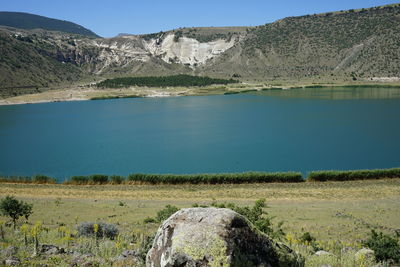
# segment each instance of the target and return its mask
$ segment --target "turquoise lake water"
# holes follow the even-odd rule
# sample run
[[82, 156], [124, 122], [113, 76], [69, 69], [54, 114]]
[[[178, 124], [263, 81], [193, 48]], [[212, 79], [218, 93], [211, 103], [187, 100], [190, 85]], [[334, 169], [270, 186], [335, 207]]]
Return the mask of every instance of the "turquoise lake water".
[[126, 175], [130, 173], [208, 173], [258, 171], [300, 171], [304, 174], [312, 170], [382, 168], [400, 167], [400, 89], [369, 89], [338, 90], [316, 89], [248, 93], [236, 95], [125, 99], [0, 106], [0, 175], [24, 175], [45, 174], [62, 180], [72, 175], [84, 175], [97, 173]]

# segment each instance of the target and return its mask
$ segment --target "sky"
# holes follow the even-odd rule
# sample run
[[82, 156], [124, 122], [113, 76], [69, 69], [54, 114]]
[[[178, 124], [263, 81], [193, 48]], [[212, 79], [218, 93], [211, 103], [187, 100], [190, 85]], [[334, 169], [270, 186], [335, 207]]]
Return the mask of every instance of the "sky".
[[134, 34], [151, 33], [185, 27], [234, 26], [254, 26], [272, 22], [285, 17], [352, 9], [363, 8], [387, 4], [400, 3], [400, 1], [376, 0], [195, 0], [84, 0], [0, 0], [0, 11], [7, 11], [26, 12], [53, 18], [71, 21], [87, 28], [104, 37], [111, 37], [121, 33], [129, 33]]

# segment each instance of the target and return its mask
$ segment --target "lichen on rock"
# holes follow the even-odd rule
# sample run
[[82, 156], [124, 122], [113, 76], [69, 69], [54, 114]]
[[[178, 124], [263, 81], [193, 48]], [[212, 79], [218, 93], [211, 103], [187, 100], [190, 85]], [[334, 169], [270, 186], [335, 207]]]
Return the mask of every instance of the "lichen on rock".
[[146, 263], [147, 267], [176, 266], [208, 266], [212, 267], [229, 266], [304, 266], [304, 259], [286, 246], [273, 241], [267, 236], [254, 229], [253, 225], [244, 217], [229, 209], [213, 208], [191, 208], [189, 209], [183, 209], [177, 212], [164, 222], [157, 232], [152, 249], [147, 253]]

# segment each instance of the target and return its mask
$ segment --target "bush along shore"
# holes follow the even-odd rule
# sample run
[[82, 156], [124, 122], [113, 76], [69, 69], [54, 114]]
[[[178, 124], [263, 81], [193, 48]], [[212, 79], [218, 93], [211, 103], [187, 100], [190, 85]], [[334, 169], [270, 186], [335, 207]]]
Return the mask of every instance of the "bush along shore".
[[[131, 174], [127, 177], [118, 175], [108, 175], [98, 174], [83, 176], [73, 176], [62, 182], [63, 184], [84, 185], [119, 184], [235, 184], [258, 183], [289, 183], [312, 182], [339, 181], [346, 181], [389, 178], [400, 178], [400, 168], [394, 168], [390, 169], [359, 170], [341, 171], [311, 171], [306, 179], [298, 172], [278, 172], [274, 173], [262, 172], [227, 173], [217, 174], [183, 174], [179, 175], [173, 174], [145, 174], [137, 173]], [[0, 176], [0, 183], [22, 183], [45, 184], [56, 184], [58, 179], [40, 174], [32, 177], [26, 176]]]
[[400, 178], [400, 168], [394, 168], [390, 169], [386, 169], [364, 170], [338, 171], [315, 171], [310, 173], [307, 179], [309, 181], [340, 181], [363, 180], [369, 179], [392, 178]]

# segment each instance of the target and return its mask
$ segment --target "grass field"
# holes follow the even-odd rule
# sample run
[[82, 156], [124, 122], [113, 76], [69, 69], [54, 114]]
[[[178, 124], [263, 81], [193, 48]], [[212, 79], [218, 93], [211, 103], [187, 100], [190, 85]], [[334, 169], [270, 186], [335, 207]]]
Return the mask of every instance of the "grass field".
[[[400, 179], [343, 182], [270, 184], [216, 185], [113, 185], [83, 186], [61, 185], [0, 184], [0, 196], [11, 195], [34, 204], [34, 211], [31, 221], [41, 220], [46, 225], [55, 226], [61, 223], [72, 226], [78, 221], [105, 221], [119, 224], [124, 227], [128, 227], [132, 224], [140, 223], [144, 218], [155, 215], [156, 211], [168, 204], [175, 205], [179, 207], [190, 207], [193, 203], [206, 204], [213, 201], [224, 202], [232, 202], [244, 205], [251, 205], [256, 199], [265, 198], [270, 207], [269, 214], [276, 216], [275, 221], [285, 221], [284, 228], [287, 232], [298, 233], [306, 231], [312, 232], [319, 240], [339, 240], [351, 242], [360, 241], [373, 226], [386, 231], [400, 228]], [[120, 207], [119, 203], [123, 201], [124, 205]]]
[[[354, 261], [354, 254], [342, 255], [340, 251], [343, 247], [361, 248], [361, 242], [366, 239], [372, 229], [392, 235], [400, 228], [400, 179], [390, 179], [336, 182], [274, 183], [265, 184], [183, 185], [83, 185], [48, 184], [18, 184], [0, 183], [0, 196], [12, 195], [19, 199], [33, 204], [33, 213], [29, 220], [30, 227], [39, 220], [48, 231], [41, 234], [39, 239], [41, 244], [53, 244], [78, 251], [92, 253], [94, 261], [99, 259], [99, 266], [117, 266], [113, 260], [125, 249], [143, 247], [143, 243], [131, 243], [133, 236], [153, 236], [160, 223], [144, 223], [144, 218], [155, 217], [156, 213], [168, 204], [174, 205], [180, 208], [190, 207], [194, 204], [204, 204], [232, 202], [238, 205], [252, 206], [257, 199], [265, 198], [268, 205], [267, 211], [273, 218], [274, 225], [283, 220], [283, 229], [286, 234], [286, 243], [306, 257], [306, 266], [320, 266], [328, 262], [331, 266], [360, 266], [360, 263]], [[103, 240], [99, 244], [90, 238], [80, 238], [69, 241], [60, 237], [60, 226], [74, 232], [78, 224], [86, 221], [111, 223], [116, 225], [120, 232], [118, 240], [112, 241]], [[32, 245], [24, 246], [20, 230], [12, 234], [11, 227], [6, 227], [6, 240], [0, 240], [0, 249], [11, 245], [20, 246], [19, 258], [29, 258], [32, 252]], [[310, 246], [299, 243], [300, 237], [304, 232], [310, 232], [322, 248], [339, 256], [335, 257], [319, 257], [314, 255]], [[35, 264], [48, 264], [51, 260], [58, 264], [48, 266], [68, 266], [72, 256], [37, 256], [26, 262], [26, 267]], [[374, 266], [375, 263], [364, 262], [362, 266]], [[0, 217], [0, 221], [6, 221], [7, 217]]]

